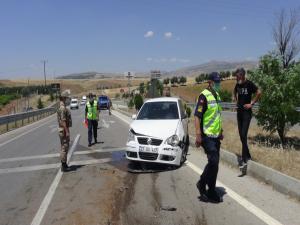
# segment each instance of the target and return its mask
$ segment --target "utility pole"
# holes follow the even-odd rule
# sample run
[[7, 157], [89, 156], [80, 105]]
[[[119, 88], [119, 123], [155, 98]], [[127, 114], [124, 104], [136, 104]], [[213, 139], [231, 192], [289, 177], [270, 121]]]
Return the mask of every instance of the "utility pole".
[[130, 73], [132, 72], [127, 72], [127, 75], [124, 77], [128, 78], [128, 85], [127, 83], [129, 91], [129, 96], [131, 94], [130, 90], [131, 84], [131, 78], [134, 76]]
[[46, 63], [49, 61], [47, 60], [42, 60], [41, 62], [43, 63], [44, 73], [45, 86], [46, 88]]

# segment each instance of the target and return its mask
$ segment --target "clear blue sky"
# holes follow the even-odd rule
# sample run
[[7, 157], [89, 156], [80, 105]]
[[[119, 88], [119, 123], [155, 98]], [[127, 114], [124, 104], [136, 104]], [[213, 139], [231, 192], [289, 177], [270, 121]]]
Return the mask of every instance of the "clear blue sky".
[[282, 8], [295, 8], [300, 6], [300, 0], [170, 0], [53, 0], [0, 0], [0, 79], [9, 78], [35, 78], [42, 77], [42, 59], [48, 59], [47, 70], [49, 76], [88, 71], [109, 72], [142, 71], [148, 71], [152, 69], [171, 70], [191, 65], [195, 65], [212, 60], [254, 60], [274, 47], [271, 32], [271, 25], [274, 20], [274, 14]]

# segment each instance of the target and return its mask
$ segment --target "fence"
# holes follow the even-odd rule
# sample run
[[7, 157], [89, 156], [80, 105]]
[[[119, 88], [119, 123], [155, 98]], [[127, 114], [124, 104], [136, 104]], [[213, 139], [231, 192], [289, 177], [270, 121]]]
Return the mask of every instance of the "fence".
[[24, 124], [28, 124], [31, 122], [36, 121], [40, 119], [55, 113], [59, 103], [55, 103], [50, 106], [46, 108], [43, 109], [20, 113], [9, 115], [4, 116], [0, 116], [0, 127], [2, 127], [2, 129], [0, 129], [0, 133], [8, 132], [9, 130], [17, 128], [26, 125]]

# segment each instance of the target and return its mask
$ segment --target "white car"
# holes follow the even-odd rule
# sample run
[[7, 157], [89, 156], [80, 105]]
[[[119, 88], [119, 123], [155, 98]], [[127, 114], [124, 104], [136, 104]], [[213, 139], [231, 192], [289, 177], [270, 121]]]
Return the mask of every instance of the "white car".
[[152, 99], [145, 102], [137, 115], [132, 115], [133, 122], [131, 123], [126, 148], [126, 158], [131, 161], [137, 161], [158, 163], [174, 165], [175, 166], [180, 166], [185, 162], [189, 146], [188, 122], [188, 118], [183, 106], [182, 101], [178, 98], [165, 97]]
[[71, 109], [75, 108], [78, 109], [79, 108], [79, 104], [78, 99], [71, 99], [70, 108]]

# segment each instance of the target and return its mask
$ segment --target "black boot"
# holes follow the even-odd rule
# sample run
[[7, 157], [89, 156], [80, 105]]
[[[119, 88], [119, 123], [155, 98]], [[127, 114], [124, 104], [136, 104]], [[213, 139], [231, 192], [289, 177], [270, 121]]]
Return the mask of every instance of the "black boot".
[[200, 179], [197, 183], [196, 185], [198, 190], [200, 194], [200, 195], [199, 199], [204, 202], [207, 202], [208, 200], [207, 192], [206, 189], [206, 185], [203, 181], [203, 180]]
[[61, 165], [61, 170], [62, 172], [66, 172], [70, 171], [70, 167], [68, 166], [66, 162], [62, 162]]

